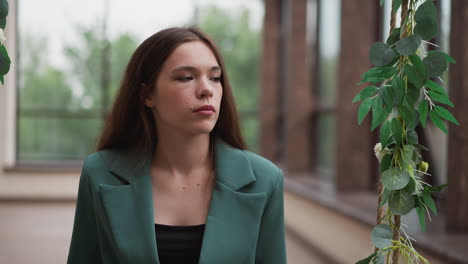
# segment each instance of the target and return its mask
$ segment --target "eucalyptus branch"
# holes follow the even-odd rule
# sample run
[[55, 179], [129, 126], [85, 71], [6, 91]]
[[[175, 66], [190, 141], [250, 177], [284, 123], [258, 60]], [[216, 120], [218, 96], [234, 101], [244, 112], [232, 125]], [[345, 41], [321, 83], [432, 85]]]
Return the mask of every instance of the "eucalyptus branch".
[[[402, 259], [408, 263], [429, 262], [413, 248], [412, 239], [405, 230], [407, 226], [401, 222], [401, 217], [416, 209], [420, 221], [421, 227], [425, 231], [426, 214], [431, 222], [430, 210], [436, 214], [436, 208], [431, 194], [442, 190], [445, 185], [434, 187], [424, 181], [423, 175], [432, 176], [428, 172], [429, 164], [424, 161], [420, 152], [428, 149], [418, 143], [417, 125], [424, 127], [429, 120], [447, 134], [446, 128], [442, 120], [444, 119], [459, 125], [457, 121], [450, 112], [438, 104], [443, 104], [454, 107], [443, 87], [430, 79], [438, 78], [444, 84], [440, 77], [447, 68], [449, 63], [455, 63], [454, 59], [442, 51], [425, 51], [424, 43], [438, 47], [438, 45], [428, 42], [437, 35], [437, 12], [432, 0], [427, 0], [418, 7], [418, 0], [393, 0], [392, 5], [391, 30], [386, 42], [377, 42], [369, 49], [370, 60], [376, 66], [364, 74], [361, 83], [369, 82], [375, 85], [364, 88], [353, 100], [353, 102], [362, 101], [358, 111], [358, 119], [359, 125], [370, 111], [372, 115], [371, 131], [379, 127], [380, 142], [374, 147], [375, 155], [379, 158], [381, 176], [379, 192], [377, 223], [371, 234], [371, 240], [375, 247], [374, 253], [358, 263], [380, 263], [384, 261], [384, 254], [386, 254], [386, 263], [397, 263]], [[396, 13], [400, 7], [402, 11], [401, 26], [396, 28]], [[378, 0], [382, 3], [386, 0]]]

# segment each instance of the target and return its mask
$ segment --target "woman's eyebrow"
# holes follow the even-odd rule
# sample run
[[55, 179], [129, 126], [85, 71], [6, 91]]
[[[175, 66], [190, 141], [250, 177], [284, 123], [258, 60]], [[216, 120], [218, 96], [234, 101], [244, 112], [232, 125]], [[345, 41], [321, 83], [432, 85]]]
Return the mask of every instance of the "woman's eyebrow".
[[[195, 67], [186, 65], [182, 65], [184, 66], [180, 66], [173, 69], [172, 72], [183, 71], [190, 71], [194, 72], [199, 70]], [[221, 71], [221, 67], [219, 66], [212, 66], [209, 71]]]

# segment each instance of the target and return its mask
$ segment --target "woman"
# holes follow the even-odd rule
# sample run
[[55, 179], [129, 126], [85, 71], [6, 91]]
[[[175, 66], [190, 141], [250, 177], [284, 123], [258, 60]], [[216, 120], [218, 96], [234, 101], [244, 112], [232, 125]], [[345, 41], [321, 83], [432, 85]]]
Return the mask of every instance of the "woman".
[[171, 28], [156, 33], [141, 44], [131, 58], [111, 113], [107, 120], [98, 144], [98, 151], [86, 158], [80, 179], [72, 239], [67, 263], [153, 263], [168, 264], [183, 263], [224, 264], [263, 263], [267, 264], [286, 263], [284, 228], [283, 173], [273, 163], [247, 150], [241, 134], [235, 104], [222, 59], [213, 42], [202, 32], [193, 28]]

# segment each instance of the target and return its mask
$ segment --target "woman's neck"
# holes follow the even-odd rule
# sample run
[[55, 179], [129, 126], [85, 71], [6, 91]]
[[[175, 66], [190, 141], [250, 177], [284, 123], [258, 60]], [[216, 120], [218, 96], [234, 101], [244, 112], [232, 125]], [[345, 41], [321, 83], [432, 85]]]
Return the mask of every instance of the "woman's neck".
[[152, 167], [158, 170], [161, 170], [175, 177], [189, 177], [193, 175], [205, 174], [207, 171], [211, 171], [213, 167], [213, 163], [212, 154], [210, 148], [210, 134], [203, 134], [191, 137], [186, 137], [175, 134], [167, 135], [158, 138], [158, 142], [152, 160]]

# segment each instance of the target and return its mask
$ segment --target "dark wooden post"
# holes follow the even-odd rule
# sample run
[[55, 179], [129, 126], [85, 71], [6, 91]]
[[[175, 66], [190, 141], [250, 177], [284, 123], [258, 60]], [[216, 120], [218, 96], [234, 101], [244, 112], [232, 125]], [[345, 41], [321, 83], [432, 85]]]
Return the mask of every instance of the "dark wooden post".
[[307, 0], [295, 0], [289, 2], [288, 13], [288, 26], [286, 39], [288, 42], [286, 46], [287, 47], [286, 88], [286, 113], [285, 118], [287, 142], [285, 146], [286, 147], [285, 164], [289, 172], [307, 172], [311, 170], [312, 159], [311, 152], [314, 138], [311, 135], [311, 124], [312, 88], [310, 83], [312, 79], [313, 73], [311, 69], [311, 56], [313, 51], [307, 40], [308, 33], [307, 20], [307, 12], [312, 10], [307, 10]]
[[376, 142], [371, 137], [369, 117], [359, 127], [357, 121], [357, 111], [359, 104], [352, 104], [352, 99], [364, 86], [355, 85], [360, 81], [360, 76], [371, 67], [368, 55], [368, 51], [373, 42], [378, 41], [378, 18], [376, 13], [378, 1], [357, 0], [355, 1], [342, 1], [341, 42], [341, 50], [338, 75], [339, 79], [337, 107], [337, 143], [336, 160], [337, 164], [336, 185], [338, 190], [349, 190], [368, 189], [373, 186], [372, 176], [375, 172], [373, 163], [378, 162], [373, 158], [373, 147]]
[[450, 51], [451, 55], [456, 59], [457, 64], [451, 66], [450, 71], [449, 89], [450, 97], [455, 105], [455, 109], [450, 109], [460, 123], [459, 127], [452, 124], [449, 125], [448, 166], [448, 190], [447, 207], [448, 213], [447, 226], [447, 230], [453, 232], [468, 232], [468, 128], [468, 77], [467, 73], [468, 65], [468, 52], [466, 48], [468, 45], [468, 36], [466, 33], [466, 27], [468, 24], [468, 1], [452, 1]]
[[278, 135], [279, 108], [274, 106], [278, 105], [280, 86], [280, 44], [281, 36], [280, 32], [281, 24], [281, 0], [264, 0], [265, 9], [262, 51], [261, 80], [260, 107], [261, 137], [260, 150], [262, 155], [271, 160], [277, 161], [278, 143], [279, 136]]

